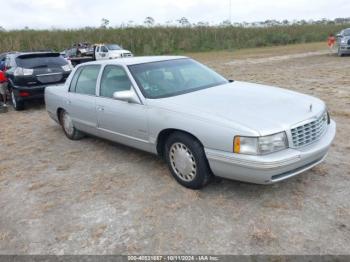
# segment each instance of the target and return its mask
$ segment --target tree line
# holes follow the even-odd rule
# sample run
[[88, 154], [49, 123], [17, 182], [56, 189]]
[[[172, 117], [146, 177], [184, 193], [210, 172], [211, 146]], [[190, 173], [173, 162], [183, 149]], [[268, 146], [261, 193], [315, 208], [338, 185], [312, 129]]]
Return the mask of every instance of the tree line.
[[176, 25], [158, 25], [152, 17], [147, 17], [142, 25], [121, 25], [117, 27], [111, 27], [108, 19], [101, 20], [101, 26], [97, 28], [88, 27], [80, 29], [58, 29], [34, 30], [27, 28], [19, 30], [0, 30], [0, 52], [10, 51], [51, 49], [60, 52], [78, 42], [103, 43], [116, 43], [138, 55], [177, 54], [177, 53], [218, 50], [234, 50], [238, 48], [254, 47], [325, 41], [330, 33], [337, 33], [342, 29], [350, 26], [350, 19], [335, 19], [331, 21], [323, 20], [303, 23], [303, 21], [293, 22], [268, 20], [260, 23], [259, 26], [252, 24], [247, 25], [243, 23], [237, 25], [233, 23], [223, 23], [216, 25], [211, 25], [199, 23], [194, 24], [185, 19], [180, 18]]

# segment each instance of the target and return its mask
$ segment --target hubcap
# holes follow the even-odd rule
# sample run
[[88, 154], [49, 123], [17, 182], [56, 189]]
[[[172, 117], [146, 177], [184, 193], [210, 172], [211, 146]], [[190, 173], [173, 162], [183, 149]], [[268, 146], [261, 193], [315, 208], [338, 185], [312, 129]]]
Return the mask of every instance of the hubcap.
[[172, 168], [176, 175], [182, 180], [188, 182], [192, 181], [196, 176], [197, 170], [195, 159], [192, 153], [188, 148], [187, 146], [183, 144], [178, 142], [173, 144], [170, 149], [169, 155]]
[[65, 131], [68, 135], [73, 135], [74, 129], [73, 124], [69, 115], [65, 112], [63, 115], [62, 121], [63, 123], [63, 127]]

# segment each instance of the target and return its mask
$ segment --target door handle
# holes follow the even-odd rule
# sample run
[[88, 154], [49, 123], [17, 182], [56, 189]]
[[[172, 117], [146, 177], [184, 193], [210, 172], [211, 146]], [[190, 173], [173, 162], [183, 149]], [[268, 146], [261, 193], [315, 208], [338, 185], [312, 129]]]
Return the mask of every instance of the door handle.
[[102, 106], [98, 106], [97, 109], [99, 111], [104, 111], [104, 107]]
[[66, 104], [71, 104], [71, 101], [70, 100], [66, 100]]

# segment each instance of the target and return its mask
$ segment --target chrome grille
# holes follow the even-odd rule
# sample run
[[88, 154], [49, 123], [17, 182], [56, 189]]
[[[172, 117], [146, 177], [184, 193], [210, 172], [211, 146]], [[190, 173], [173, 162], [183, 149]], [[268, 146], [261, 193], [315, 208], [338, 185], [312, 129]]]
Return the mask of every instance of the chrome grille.
[[319, 139], [324, 133], [327, 127], [327, 113], [324, 113], [317, 119], [306, 124], [299, 126], [295, 128], [291, 129], [291, 133], [294, 147], [300, 147], [308, 145]]
[[122, 53], [122, 57], [132, 57], [133, 56], [132, 53]]

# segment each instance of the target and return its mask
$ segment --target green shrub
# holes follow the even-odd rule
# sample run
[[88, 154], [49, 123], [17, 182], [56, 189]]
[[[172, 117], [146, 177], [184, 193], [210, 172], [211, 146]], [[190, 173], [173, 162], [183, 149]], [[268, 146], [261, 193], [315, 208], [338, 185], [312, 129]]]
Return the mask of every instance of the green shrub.
[[262, 27], [252, 27], [248, 28], [228, 26], [230, 27], [210, 27], [206, 26], [190, 27], [155, 27], [147, 28], [143, 27], [99, 29], [95, 28], [88, 28], [76, 30], [20, 30], [0, 32], [0, 52], [15, 50], [28, 50], [51, 49], [59, 51], [69, 47], [74, 43], [79, 42], [104, 43], [117, 43], [130, 50], [137, 55], [168, 54], [173, 53], [215, 50], [230, 50], [238, 48], [267, 46], [274, 45], [284, 45], [294, 43], [300, 43], [322, 41], [326, 41], [327, 36], [331, 32], [335, 33], [346, 27], [350, 27], [350, 25], [322, 24], [317, 24], [307, 25], [297, 25]]

